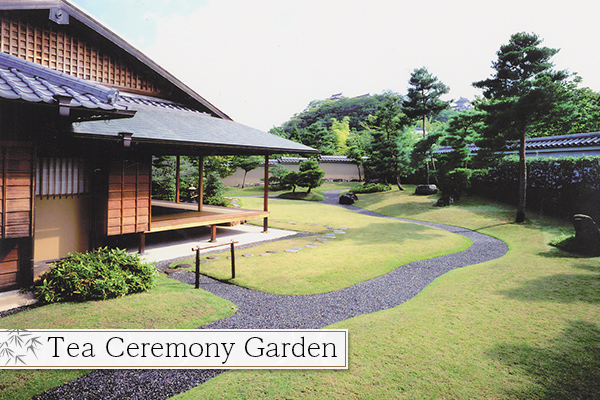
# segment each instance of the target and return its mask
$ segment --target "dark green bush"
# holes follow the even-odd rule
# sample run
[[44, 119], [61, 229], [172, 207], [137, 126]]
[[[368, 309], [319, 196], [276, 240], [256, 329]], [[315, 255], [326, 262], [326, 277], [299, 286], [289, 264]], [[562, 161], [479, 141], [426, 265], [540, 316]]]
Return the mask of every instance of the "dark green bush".
[[[600, 157], [583, 156], [554, 158], [548, 157], [532, 157], [527, 159], [528, 182], [527, 193], [527, 208], [548, 215], [552, 215], [560, 217], [569, 217], [578, 213], [589, 215], [600, 222]], [[500, 161], [484, 171], [476, 171], [471, 179], [471, 193], [516, 205], [518, 201], [518, 158], [512, 157]]]
[[130, 294], [145, 291], [153, 287], [155, 283], [156, 271], [152, 263], [143, 262], [137, 254], [129, 254], [125, 250], [117, 249], [101, 248], [92, 252], [84, 253], [71, 253], [65, 258], [54, 263], [54, 266], [41, 276], [35, 287], [35, 296], [45, 303], [68, 301], [102, 300], [120, 297]]
[[353, 186], [351, 191], [355, 193], [372, 193], [390, 191], [391, 189], [391, 185], [383, 183], [366, 183], [354, 186]]

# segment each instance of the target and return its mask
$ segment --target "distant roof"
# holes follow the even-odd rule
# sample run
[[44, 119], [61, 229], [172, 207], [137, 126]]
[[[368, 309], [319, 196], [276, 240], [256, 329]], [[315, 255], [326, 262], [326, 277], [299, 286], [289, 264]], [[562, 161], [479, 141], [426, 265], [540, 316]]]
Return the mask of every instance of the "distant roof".
[[78, 114], [81, 119], [98, 118], [102, 115], [110, 115], [114, 117], [119, 114], [123, 116], [132, 116], [126, 104], [118, 104], [118, 90], [110, 89], [93, 82], [74, 77], [7, 54], [0, 52], [0, 98], [4, 99], [61, 106], [67, 109], [87, 112]]
[[[555, 152], [561, 150], [571, 151], [576, 150], [587, 150], [596, 152], [600, 151], [600, 132], [592, 132], [590, 133], [584, 133], [545, 137], [528, 138], [526, 142], [526, 151], [534, 153]], [[436, 149], [435, 153], [449, 153], [453, 148], [444, 146]], [[469, 147], [472, 153], [476, 153], [479, 149], [475, 144], [470, 144]], [[507, 152], [515, 151], [514, 147], [507, 149]]]
[[177, 88], [185, 93], [192, 99], [201, 104], [216, 116], [226, 119], [231, 120], [229, 116], [208, 101], [186, 85], [130, 44], [82, 10], [66, 0], [2, 0], [0, 3], [0, 10], [48, 10], [50, 19], [59, 24], [68, 24], [71, 18], [75, 19], [88, 27], [134, 57], [151, 70], [161, 76]]
[[156, 144], [192, 146], [217, 154], [231, 154], [244, 153], [253, 154], [300, 153], [318, 153], [319, 151], [299, 143], [228, 120], [217, 118], [169, 101], [136, 95], [122, 94], [119, 100], [119, 105], [125, 105], [130, 109], [135, 111], [135, 117], [128, 119], [122, 119], [103, 121], [86, 121], [73, 124], [72, 130], [75, 134], [100, 138], [119, 138], [119, 133], [123, 132], [132, 133], [132, 142]]

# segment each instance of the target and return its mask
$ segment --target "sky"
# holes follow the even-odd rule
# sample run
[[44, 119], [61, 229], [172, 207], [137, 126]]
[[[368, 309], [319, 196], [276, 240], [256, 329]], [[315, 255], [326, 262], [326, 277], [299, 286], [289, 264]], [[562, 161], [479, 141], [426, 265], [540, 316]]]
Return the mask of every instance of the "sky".
[[595, 47], [600, 37], [600, 2], [593, 0], [453, 0], [136, 0], [70, 0], [153, 60], [237, 122], [266, 131], [283, 123], [304, 110], [310, 101], [323, 99], [340, 92], [347, 97], [391, 91], [407, 94], [410, 73], [416, 68], [425, 67], [451, 90], [444, 100], [455, 100], [462, 96], [471, 99], [482, 94], [471, 83], [491, 77], [491, 66], [501, 45], [508, 42], [512, 33], [533, 32], [543, 39], [543, 45], [561, 50], [552, 59], [556, 68], [578, 73], [583, 78], [582, 85], [600, 92], [599, 53]]

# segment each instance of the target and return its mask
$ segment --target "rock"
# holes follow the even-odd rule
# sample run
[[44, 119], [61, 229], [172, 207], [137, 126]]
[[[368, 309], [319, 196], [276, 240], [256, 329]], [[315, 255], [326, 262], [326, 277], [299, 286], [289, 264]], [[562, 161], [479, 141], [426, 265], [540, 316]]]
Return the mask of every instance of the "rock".
[[427, 185], [423, 184], [417, 186], [415, 192], [415, 194], [420, 195], [430, 195], [435, 194], [439, 191], [438, 190], [437, 186], [433, 184], [429, 184]]
[[581, 214], [577, 214], [573, 216], [574, 222], [573, 222], [576, 233], [575, 238], [583, 253], [594, 254], [600, 253], [600, 230], [592, 218], [589, 216]]
[[436, 206], [441, 207], [449, 206], [453, 204], [454, 202], [454, 198], [450, 196], [444, 196], [437, 200]]
[[346, 205], [351, 205], [356, 201], [358, 200], [356, 194], [352, 193], [346, 193], [348, 194], [344, 194], [339, 197], [339, 204]]

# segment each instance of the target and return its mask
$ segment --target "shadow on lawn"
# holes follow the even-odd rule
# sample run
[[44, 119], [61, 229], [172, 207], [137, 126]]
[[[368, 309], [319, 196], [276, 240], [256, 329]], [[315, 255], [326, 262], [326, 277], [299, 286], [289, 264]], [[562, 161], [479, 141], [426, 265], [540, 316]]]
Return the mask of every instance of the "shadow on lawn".
[[582, 321], [571, 321], [562, 334], [552, 342], [552, 347], [538, 347], [523, 345], [503, 344], [495, 347], [490, 351], [490, 356], [506, 365], [512, 375], [527, 374], [534, 384], [522, 390], [516, 389], [507, 389], [507, 397], [522, 399], [597, 399], [600, 392], [600, 328], [596, 325]]
[[585, 270], [596, 274], [559, 274], [528, 281], [521, 287], [506, 291], [499, 292], [513, 299], [529, 301], [551, 301], [563, 303], [571, 303], [580, 302], [594, 304], [600, 304], [600, 267], [598, 266], [582, 263], [573, 267]]

